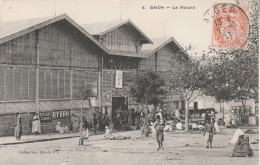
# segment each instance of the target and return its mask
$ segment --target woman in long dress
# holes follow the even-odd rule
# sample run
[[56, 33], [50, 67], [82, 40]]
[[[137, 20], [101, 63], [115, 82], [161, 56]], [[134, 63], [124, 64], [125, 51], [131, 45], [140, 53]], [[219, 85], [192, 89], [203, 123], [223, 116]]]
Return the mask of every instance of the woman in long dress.
[[41, 126], [39, 114], [36, 112], [33, 118], [32, 127], [32, 133], [35, 134], [40, 134], [41, 132]]
[[22, 133], [22, 132], [21, 117], [19, 113], [18, 115], [15, 122], [15, 129], [14, 134], [16, 139], [19, 140], [21, 139]]

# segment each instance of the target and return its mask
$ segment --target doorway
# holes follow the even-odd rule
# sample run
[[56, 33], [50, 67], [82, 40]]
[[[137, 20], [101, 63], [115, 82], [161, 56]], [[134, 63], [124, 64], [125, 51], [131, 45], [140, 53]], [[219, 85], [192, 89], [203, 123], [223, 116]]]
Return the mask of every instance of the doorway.
[[198, 102], [194, 102], [194, 109], [197, 110], [198, 108]]
[[113, 120], [115, 116], [116, 118], [116, 112], [121, 106], [122, 111], [127, 111], [128, 109], [128, 102], [127, 98], [123, 97], [112, 97], [112, 118]]

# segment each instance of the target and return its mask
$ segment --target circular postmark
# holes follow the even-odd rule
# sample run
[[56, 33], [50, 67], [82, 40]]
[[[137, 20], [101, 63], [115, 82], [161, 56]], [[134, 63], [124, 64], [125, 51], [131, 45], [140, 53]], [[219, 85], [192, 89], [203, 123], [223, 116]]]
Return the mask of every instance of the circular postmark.
[[246, 45], [248, 36], [249, 28], [249, 22], [248, 18], [247, 13], [249, 13], [249, 8], [247, 7], [243, 7], [243, 8], [233, 4], [221, 3], [220, 4], [216, 4], [211, 8], [206, 11], [204, 15], [204, 21], [208, 22], [209, 24], [212, 20], [212, 32], [211, 49], [217, 52], [222, 53], [229, 53], [243, 49], [246, 49]]

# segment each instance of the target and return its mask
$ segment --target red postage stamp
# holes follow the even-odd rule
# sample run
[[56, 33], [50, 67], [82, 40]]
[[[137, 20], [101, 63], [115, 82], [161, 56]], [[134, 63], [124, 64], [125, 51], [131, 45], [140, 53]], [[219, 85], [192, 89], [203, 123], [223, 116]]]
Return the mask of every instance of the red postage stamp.
[[214, 8], [213, 26], [212, 41], [212, 45], [213, 47], [217, 47], [235, 49], [246, 49], [246, 44], [248, 36], [249, 28], [249, 21], [247, 15], [249, 12], [249, 8], [247, 7], [239, 7], [235, 5], [229, 4], [215, 4], [213, 10]]

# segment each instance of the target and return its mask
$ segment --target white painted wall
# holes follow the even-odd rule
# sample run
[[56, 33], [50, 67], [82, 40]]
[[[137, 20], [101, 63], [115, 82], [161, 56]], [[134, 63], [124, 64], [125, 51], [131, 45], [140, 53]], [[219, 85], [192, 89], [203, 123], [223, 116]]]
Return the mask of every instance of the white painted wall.
[[[202, 96], [198, 96], [194, 101], [190, 103], [189, 107], [192, 108], [193, 108], [194, 102], [198, 102], [198, 109], [213, 108], [218, 112], [220, 112], [220, 103], [216, 102], [215, 98], [210, 96], [205, 96], [206, 95]], [[224, 103], [224, 108], [225, 112], [227, 112], [232, 109], [232, 106], [242, 106], [242, 104], [241, 102], [229, 101], [231, 102], [226, 102]], [[251, 100], [247, 100], [246, 103], [247, 106], [251, 106], [252, 108], [252, 113], [255, 114], [255, 105], [256, 107], [255, 100], [253, 99], [249, 99]], [[221, 105], [222, 106], [223, 108], [223, 105]]]

